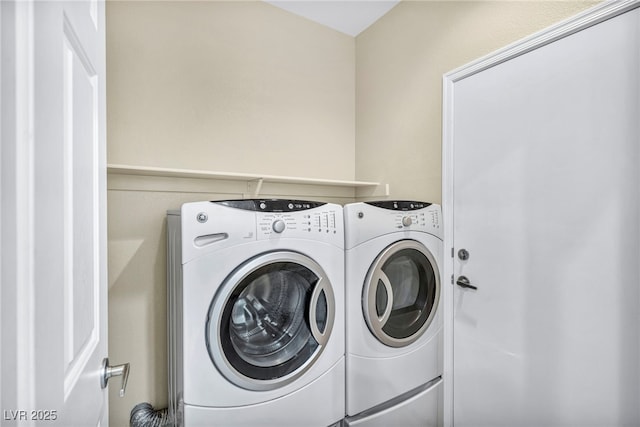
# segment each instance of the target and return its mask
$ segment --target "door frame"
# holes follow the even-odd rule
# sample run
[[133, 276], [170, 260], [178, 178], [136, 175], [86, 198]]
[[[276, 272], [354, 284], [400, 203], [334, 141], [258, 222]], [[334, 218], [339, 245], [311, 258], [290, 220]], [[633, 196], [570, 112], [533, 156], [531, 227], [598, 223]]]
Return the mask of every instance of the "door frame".
[[443, 267], [445, 280], [450, 281], [451, 286], [443, 286], [444, 298], [444, 373], [443, 377], [444, 405], [444, 426], [454, 426], [453, 383], [454, 368], [453, 364], [454, 310], [453, 290], [454, 276], [454, 211], [453, 196], [455, 191], [454, 180], [455, 163], [454, 152], [455, 123], [453, 119], [455, 106], [454, 99], [456, 83], [483, 71], [566, 37], [636, 8], [640, 6], [640, 0], [621, 0], [604, 2], [570, 18], [451, 71], [443, 76], [442, 187], [442, 201], [444, 228], [444, 254]]

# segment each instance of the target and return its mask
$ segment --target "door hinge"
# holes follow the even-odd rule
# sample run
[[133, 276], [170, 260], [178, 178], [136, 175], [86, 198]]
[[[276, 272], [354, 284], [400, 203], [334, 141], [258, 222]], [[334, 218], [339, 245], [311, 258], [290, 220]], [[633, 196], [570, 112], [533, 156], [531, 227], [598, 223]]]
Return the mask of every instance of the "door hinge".
[[454, 249], [452, 246], [451, 251], [451, 256], [453, 259], [454, 255]]
[[451, 283], [453, 286], [454, 282], [454, 276], [452, 273], [451, 278]]

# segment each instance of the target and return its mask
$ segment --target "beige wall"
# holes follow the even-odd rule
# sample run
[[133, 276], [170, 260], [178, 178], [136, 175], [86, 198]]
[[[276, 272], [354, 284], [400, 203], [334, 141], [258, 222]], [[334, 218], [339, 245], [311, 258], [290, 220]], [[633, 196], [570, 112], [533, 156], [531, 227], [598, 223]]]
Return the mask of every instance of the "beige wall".
[[[338, 33], [261, 2], [132, 2], [111, 1], [107, 2], [108, 163], [298, 176], [305, 177], [390, 182], [391, 197], [440, 201], [441, 74], [585, 8], [588, 3], [520, 2], [403, 2], [356, 39]], [[109, 355], [113, 363], [130, 362], [132, 368], [126, 397], [119, 399], [116, 386], [110, 387], [110, 425], [126, 427], [132, 406], [145, 401], [162, 408], [167, 404], [166, 339], [165, 211], [188, 201], [244, 197], [247, 187], [245, 182], [110, 175], [108, 182], [109, 273]], [[263, 196], [307, 198], [342, 203], [354, 201], [355, 192], [349, 188], [278, 184], [265, 186]]]
[[403, 1], [356, 39], [356, 175], [357, 179], [389, 183], [393, 198], [401, 198], [441, 202], [441, 164], [442, 78], [443, 74], [577, 13], [595, 4], [594, 2], [546, 1]]
[[254, 1], [112, 1], [107, 4], [108, 139], [108, 162], [115, 163], [191, 169], [257, 173], [352, 180], [355, 174], [354, 141], [355, 99], [355, 42], [353, 38], [283, 11], [266, 3]]

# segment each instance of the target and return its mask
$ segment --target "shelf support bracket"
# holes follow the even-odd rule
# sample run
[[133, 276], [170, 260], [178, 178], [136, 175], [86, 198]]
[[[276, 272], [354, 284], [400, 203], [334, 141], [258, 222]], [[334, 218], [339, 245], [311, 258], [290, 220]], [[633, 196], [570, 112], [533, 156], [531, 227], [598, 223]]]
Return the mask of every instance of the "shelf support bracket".
[[369, 198], [386, 198], [390, 196], [390, 191], [389, 184], [379, 184], [378, 186], [372, 187], [358, 188], [356, 191], [356, 199]]
[[244, 198], [257, 198], [261, 191], [264, 180], [264, 178], [258, 178], [258, 179], [247, 181], [247, 193], [244, 194]]

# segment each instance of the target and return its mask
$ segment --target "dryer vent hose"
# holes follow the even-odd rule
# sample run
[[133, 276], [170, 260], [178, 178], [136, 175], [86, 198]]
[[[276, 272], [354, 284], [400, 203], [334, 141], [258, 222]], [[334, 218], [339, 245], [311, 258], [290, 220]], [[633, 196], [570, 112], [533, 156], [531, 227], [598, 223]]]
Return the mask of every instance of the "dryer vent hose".
[[167, 408], [155, 410], [150, 403], [140, 403], [133, 408], [130, 415], [130, 427], [168, 427], [172, 425]]

